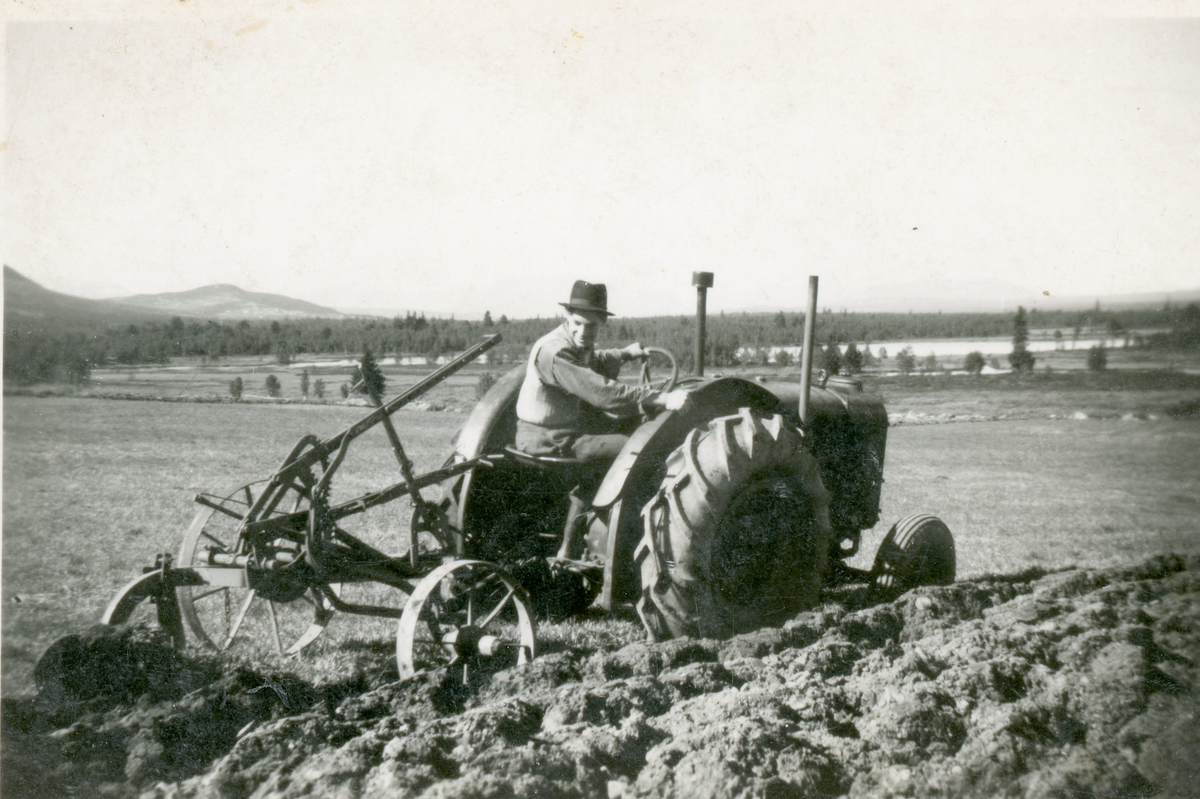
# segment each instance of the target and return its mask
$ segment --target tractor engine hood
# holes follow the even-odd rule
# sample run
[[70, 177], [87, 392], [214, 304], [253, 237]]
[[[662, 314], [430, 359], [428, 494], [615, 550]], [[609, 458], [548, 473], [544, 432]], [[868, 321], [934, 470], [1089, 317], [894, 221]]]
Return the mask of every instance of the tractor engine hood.
[[[620, 497], [630, 474], [651, 462], [660, 462], [683, 441], [690, 430], [720, 416], [735, 414], [741, 407], [750, 407], [764, 414], [779, 413], [799, 427], [800, 384], [736, 378], [686, 379], [678, 387], [689, 392], [689, 401], [683, 412], [665, 412], [639, 428], [630, 439], [610, 469], [593, 502], [596, 507], [605, 507]], [[881, 398], [863, 392], [861, 381], [834, 376], [823, 387], [813, 386], [810, 395], [811, 420], [806, 435], [808, 445], [818, 456], [836, 454], [847, 438], [858, 441], [870, 440], [875, 444], [877, 467], [871, 471], [881, 470], [884, 440], [888, 421]]]
[[[823, 416], [837, 416], [845, 413], [855, 424], [887, 427], [887, 413], [880, 396], [864, 393], [862, 381], [851, 377], [834, 376], [829, 378], [824, 386], [812, 385], [810, 400], [814, 421]], [[755, 381], [774, 395], [786, 406], [790, 407], [798, 420], [801, 387], [798, 383]]]

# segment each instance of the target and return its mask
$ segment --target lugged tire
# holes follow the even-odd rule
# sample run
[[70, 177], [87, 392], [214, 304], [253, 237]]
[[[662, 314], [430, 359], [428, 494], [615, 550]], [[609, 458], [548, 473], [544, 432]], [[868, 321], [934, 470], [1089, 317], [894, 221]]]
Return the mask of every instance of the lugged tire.
[[897, 595], [912, 588], [925, 585], [948, 585], [954, 581], [956, 573], [956, 552], [953, 537], [947, 525], [937, 517], [926, 514], [916, 514], [901, 519], [891, 528], [878, 549], [872, 571], [872, 587], [877, 592], [890, 595]]
[[652, 641], [681, 636], [723, 637], [778, 621], [816, 604], [825, 578], [832, 534], [826, 493], [815, 458], [805, 449], [801, 433], [780, 415], [761, 416], [747, 407], [735, 415], [720, 417], [689, 433], [684, 443], [669, 456], [660, 489], [642, 510], [644, 536], [635, 554], [643, 585], [637, 608]]

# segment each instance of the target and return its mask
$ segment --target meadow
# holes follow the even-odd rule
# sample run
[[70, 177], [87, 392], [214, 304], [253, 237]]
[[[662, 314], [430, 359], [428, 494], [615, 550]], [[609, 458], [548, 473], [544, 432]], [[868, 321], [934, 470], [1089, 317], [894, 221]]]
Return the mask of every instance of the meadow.
[[[88, 380], [74, 386], [61, 383], [10, 384], [5, 389], [23, 394], [120, 397], [178, 400], [232, 401], [230, 382], [241, 379], [243, 402], [279, 401], [336, 404], [343, 400], [341, 388], [356, 382], [354, 358], [343, 353], [298, 355], [288, 364], [271, 355], [237, 355], [214, 359], [196, 355], [170, 358], [168, 362], [94, 366]], [[1087, 385], [1126, 399], [1131, 391], [1191, 390], [1194, 397], [1200, 370], [1200, 351], [1113, 346], [1107, 350], [1107, 372], [1090, 373], [1087, 367], [1088, 346], [1066, 342], [1061, 349], [1036, 350], [1035, 374], [1019, 381], [990, 369], [975, 383], [965, 383], [967, 393], [978, 394], [981, 386], [988, 390], [1039, 392], [1049, 398], [1048, 388], [1071, 391]], [[890, 357], [870, 363], [863, 370], [865, 378], [895, 387], [915, 383], [925, 395], [921, 381], [961, 376], [967, 346], [993, 354], [1010, 346], [1006, 338], [992, 338], [992, 348], [965, 339], [911, 342], [918, 366], [910, 375], [900, 375], [897, 356], [905, 342], [875, 342], [874, 352], [886, 347]], [[521, 362], [511, 352], [492, 351], [434, 388], [418, 407], [438, 406], [466, 412], [476, 398], [475, 388], [481, 375], [499, 376]], [[787, 363], [760, 364], [756, 356], [739, 365], [717, 367], [710, 364], [707, 373], [799, 381], [799, 357], [794, 353]], [[435, 367], [390, 355], [378, 358], [392, 393], [426, 376]], [[1136, 383], [1111, 389], [1113, 373]], [[268, 379], [278, 382], [277, 397], [269, 397]], [[657, 358], [651, 363], [656, 374], [663, 372], [663, 362]], [[995, 360], [1002, 371], [1009, 367], [1002, 353]], [[675, 348], [682, 365], [688, 352]], [[654, 343], [658, 339], [642, 336], [643, 343]], [[318, 396], [317, 381], [323, 383], [323, 396]], [[942, 400], [941, 391], [932, 393], [936, 401]], [[308, 393], [302, 389], [305, 375], [308, 381]]]
[[[955, 408], [999, 421], [952, 424], [897, 425], [889, 432], [882, 523], [866, 533], [855, 565], [866, 566], [890, 523], [913, 512], [932, 512], [945, 519], [957, 536], [960, 577], [1065, 567], [1128, 564], [1160, 552], [1200, 552], [1200, 426], [1193, 418], [1174, 419], [1169, 411], [1200, 396], [1195, 377], [1072, 376], [1055, 374], [1020, 381], [935, 377], [869, 381], [868, 389], [882, 393], [892, 413]], [[302, 433], [331, 436], [362, 416], [366, 409], [335, 404], [156, 402], [9, 395], [4, 404], [3, 591], [3, 694], [10, 696], [32, 690], [32, 667], [51, 641], [96, 622], [111, 595], [162, 551], [175, 552], [194, 512], [192, 497], [201, 491], [220, 492], [269, 475]], [[394, 623], [339, 616], [302, 660], [277, 664], [312, 678], [345, 673], [393, 646]], [[461, 413], [402, 410], [393, 418], [417, 470], [437, 468], [449, 452], [451, 435], [466, 418]], [[376, 429], [362, 439], [336, 482], [334, 499], [397, 481], [397, 469], [382, 433]], [[612, 618], [592, 617], [547, 627], [547, 636], [638, 640], [642, 631], [628, 612]], [[400, 551], [406, 538], [409, 507], [401, 500], [374, 517], [370, 537], [385, 550]], [[446, 402], [470, 405], [480, 371], [464, 373], [438, 389]], [[226, 376], [160, 372], [158, 380], [219, 388]], [[406, 378], [393, 371], [389, 391], [397, 391]]]

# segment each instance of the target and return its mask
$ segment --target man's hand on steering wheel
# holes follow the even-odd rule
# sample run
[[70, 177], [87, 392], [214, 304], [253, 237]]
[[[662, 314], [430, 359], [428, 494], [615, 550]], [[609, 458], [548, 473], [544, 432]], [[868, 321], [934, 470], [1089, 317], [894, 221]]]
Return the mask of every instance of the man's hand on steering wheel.
[[[640, 409], [643, 421], [647, 421], [651, 414], [650, 408], [655, 407], [670, 410], [680, 410], [686, 402], [687, 393], [673, 391], [678, 377], [678, 361], [670, 351], [655, 347], [644, 347], [637, 341], [621, 350], [627, 359], [642, 359], [642, 367], [639, 385], [655, 389], [643, 402]], [[649, 356], [655, 353], [665, 356], [670, 361], [670, 375], [658, 385], [652, 385], [649, 368]]]
[[649, 355], [646, 349], [638, 342], [633, 342], [621, 350], [626, 360], [645, 360]]

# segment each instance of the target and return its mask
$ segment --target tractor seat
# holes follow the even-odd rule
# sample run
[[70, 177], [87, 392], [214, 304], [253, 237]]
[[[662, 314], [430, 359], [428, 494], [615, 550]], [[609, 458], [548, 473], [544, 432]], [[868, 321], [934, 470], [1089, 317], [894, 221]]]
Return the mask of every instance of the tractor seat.
[[585, 498], [589, 503], [612, 464], [610, 459], [581, 459], [568, 457], [530, 454], [513, 446], [505, 446], [504, 456], [523, 467], [535, 469], [552, 481], [561, 481], [564, 488], [574, 486], [572, 493]]

